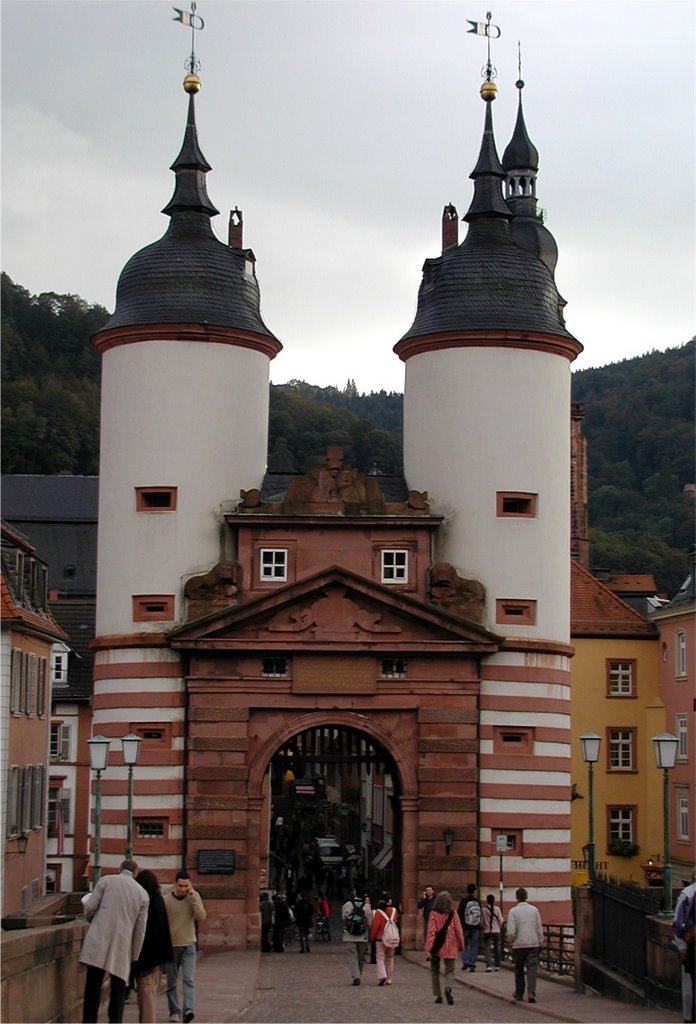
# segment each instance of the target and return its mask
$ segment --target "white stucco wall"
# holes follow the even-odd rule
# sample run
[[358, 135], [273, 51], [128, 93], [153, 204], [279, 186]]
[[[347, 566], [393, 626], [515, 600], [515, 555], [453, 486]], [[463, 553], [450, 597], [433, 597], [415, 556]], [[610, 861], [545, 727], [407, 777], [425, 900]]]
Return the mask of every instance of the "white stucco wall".
[[[220, 503], [238, 498], [240, 488], [261, 487], [266, 464], [269, 390], [269, 358], [259, 352], [235, 346], [182, 341], [152, 341], [119, 346], [104, 353], [102, 367], [101, 446], [99, 512], [97, 636], [163, 628], [161, 623], [135, 623], [132, 619], [132, 594], [176, 594], [176, 618], [181, 616], [182, 578], [210, 569], [220, 558]], [[176, 512], [136, 512], [135, 488], [142, 486], [176, 486], [177, 506]]]
[[[404, 418], [404, 448], [405, 470], [409, 487], [428, 491], [432, 509], [449, 517], [440, 537], [439, 559], [451, 562], [462, 575], [480, 580], [487, 591], [487, 626], [509, 635], [569, 641], [570, 422], [570, 368], [566, 358], [532, 349], [472, 348], [436, 350], [413, 356], [407, 361]], [[511, 625], [495, 627], [495, 601], [502, 598], [537, 600], [537, 620], [535, 626]], [[496, 491], [525, 491], [539, 494], [536, 519], [497, 518]]]

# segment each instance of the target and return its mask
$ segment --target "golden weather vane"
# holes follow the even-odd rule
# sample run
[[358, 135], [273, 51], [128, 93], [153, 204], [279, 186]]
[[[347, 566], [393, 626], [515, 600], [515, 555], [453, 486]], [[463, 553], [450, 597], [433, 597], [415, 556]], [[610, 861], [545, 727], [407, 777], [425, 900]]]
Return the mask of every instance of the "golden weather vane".
[[491, 24], [492, 15], [490, 11], [486, 13], [486, 22], [479, 22], [467, 19], [467, 22], [472, 26], [467, 32], [487, 37], [487, 62], [482, 71], [482, 76], [490, 83], [497, 75], [497, 71], [491, 61], [491, 39], [498, 39], [501, 34], [500, 28], [496, 25]]

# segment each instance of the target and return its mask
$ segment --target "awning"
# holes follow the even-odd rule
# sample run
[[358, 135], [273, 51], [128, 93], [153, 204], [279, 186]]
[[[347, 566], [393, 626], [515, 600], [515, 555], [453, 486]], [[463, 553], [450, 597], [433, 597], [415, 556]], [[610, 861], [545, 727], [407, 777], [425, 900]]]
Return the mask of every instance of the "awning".
[[392, 846], [390, 845], [383, 848], [377, 856], [372, 860], [372, 866], [377, 870], [384, 870], [390, 863], [392, 859]]

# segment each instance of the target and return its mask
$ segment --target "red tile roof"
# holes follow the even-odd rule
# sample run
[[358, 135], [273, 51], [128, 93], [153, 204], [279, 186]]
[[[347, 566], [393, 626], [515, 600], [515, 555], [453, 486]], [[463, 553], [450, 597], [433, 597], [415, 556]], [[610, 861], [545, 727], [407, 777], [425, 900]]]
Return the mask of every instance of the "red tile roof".
[[24, 607], [15, 600], [5, 579], [4, 575], [0, 574], [0, 604], [1, 616], [4, 626], [22, 629], [27, 632], [39, 632], [45, 637], [59, 641], [64, 641], [68, 639], [67, 634], [59, 627], [50, 611], [39, 613]]
[[645, 637], [656, 637], [658, 633], [656, 626], [614, 594], [610, 588], [598, 580], [576, 562], [571, 562], [571, 635], [575, 637], [586, 636]]

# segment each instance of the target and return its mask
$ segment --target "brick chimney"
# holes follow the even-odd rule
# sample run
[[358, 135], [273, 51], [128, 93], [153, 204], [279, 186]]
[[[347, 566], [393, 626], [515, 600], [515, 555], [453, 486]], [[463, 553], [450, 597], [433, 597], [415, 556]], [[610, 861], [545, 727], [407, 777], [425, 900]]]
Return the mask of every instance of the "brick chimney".
[[241, 211], [236, 207], [230, 212], [228, 234], [228, 243], [230, 247], [238, 249], [243, 249], [243, 216]]
[[458, 245], [458, 216], [456, 208], [452, 204], [448, 204], [443, 208], [442, 221], [442, 251], [454, 246]]

